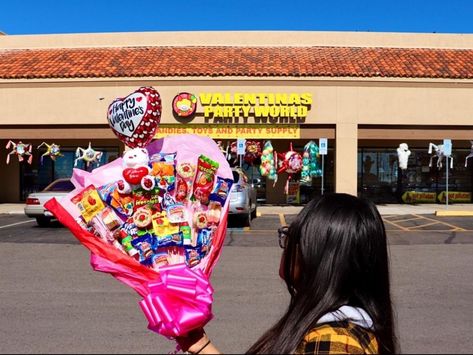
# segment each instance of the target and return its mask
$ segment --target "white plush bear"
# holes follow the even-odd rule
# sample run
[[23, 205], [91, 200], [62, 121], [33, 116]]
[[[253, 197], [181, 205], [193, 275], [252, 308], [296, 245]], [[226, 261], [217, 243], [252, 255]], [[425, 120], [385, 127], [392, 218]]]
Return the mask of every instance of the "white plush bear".
[[126, 151], [123, 156], [123, 180], [118, 181], [117, 186], [118, 193], [127, 194], [140, 186], [147, 191], [152, 190], [155, 186], [155, 181], [154, 177], [150, 175], [149, 158], [147, 150], [143, 148], [134, 148]]

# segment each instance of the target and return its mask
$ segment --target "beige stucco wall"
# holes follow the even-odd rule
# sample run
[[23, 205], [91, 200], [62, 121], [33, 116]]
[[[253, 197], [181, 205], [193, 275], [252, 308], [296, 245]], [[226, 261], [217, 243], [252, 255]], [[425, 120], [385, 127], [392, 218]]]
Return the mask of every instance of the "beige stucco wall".
[[[268, 80], [240, 80], [232, 81], [226, 80], [167, 81], [157, 80], [138, 81], [42, 82], [33, 82], [22, 84], [0, 83], [0, 124], [6, 125], [47, 124], [107, 124], [106, 115], [108, 105], [117, 97], [124, 97], [142, 85], [150, 85], [157, 89], [162, 97], [163, 108], [162, 123], [176, 123], [172, 114], [171, 103], [174, 96], [181, 91], [188, 91], [194, 93], [209, 92], [213, 93], [258, 92], [273, 93], [310, 92], [313, 97], [313, 104], [305, 123], [312, 124], [328, 124], [347, 123], [404, 125], [408, 124], [433, 125], [473, 125], [473, 82], [428, 82], [402, 81], [394, 82], [315, 80], [310, 81]], [[192, 123], [204, 123], [203, 119], [197, 117]]]
[[[233, 81], [225, 80], [161, 80], [131, 81], [121, 80], [52, 82], [0, 83], [0, 138], [10, 138], [4, 128], [13, 125], [21, 128], [21, 125], [107, 125], [106, 114], [108, 105], [117, 97], [124, 97], [142, 85], [154, 86], [162, 95], [163, 111], [161, 122], [165, 124], [176, 123], [172, 114], [171, 103], [174, 96], [181, 91], [187, 91], [198, 94], [202, 92], [221, 93], [232, 93], [239, 92], [294, 93], [310, 92], [313, 97], [313, 104], [306, 120], [306, 124], [329, 124], [336, 125], [337, 162], [345, 161], [336, 165], [336, 190], [356, 194], [357, 184], [356, 155], [357, 129], [358, 125], [450, 125], [467, 127], [473, 125], [473, 83], [467, 82], [402, 80], [396, 81], [319, 80], [260, 80], [238, 79]], [[192, 123], [204, 123], [203, 118], [199, 115]], [[109, 131], [107, 136], [102, 138], [112, 138]]]
[[[244, 77], [229, 78], [144, 78], [138, 79], [0, 80], [0, 138], [8, 139], [13, 127], [17, 136], [23, 125], [33, 130], [45, 125], [79, 125], [90, 127], [91, 137], [95, 134], [96, 138], [112, 138], [110, 132], [106, 133], [106, 110], [113, 99], [127, 95], [140, 86], [153, 86], [161, 93], [163, 104], [162, 124], [176, 123], [171, 113], [171, 100], [178, 92], [257, 92], [312, 93], [314, 102], [307, 118], [307, 124], [335, 126], [336, 150], [336, 191], [356, 194], [357, 184], [356, 151], [358, 139], [359, 125], [404, 126], [453, 126], [471, 129], [473, 125], [473, 80], [353, 78], [283, 78], [259, 79]], [[164, 32], [158, 33], [86, 34], [36, 36], [0, 36], [0, 49], [87, 47], [155, 46], [215, 45], [232, 46], [338, 46], [426, 48], [473, 48], [473, 35], [321, 32]], [[198, 116], [193, 123], [204, 122]], [[87, 132], [77, 136], [83, 139]], [[100, 131], [92, 128], [101, 125]], [[378, 130], [376, 138], [381, 138]]]

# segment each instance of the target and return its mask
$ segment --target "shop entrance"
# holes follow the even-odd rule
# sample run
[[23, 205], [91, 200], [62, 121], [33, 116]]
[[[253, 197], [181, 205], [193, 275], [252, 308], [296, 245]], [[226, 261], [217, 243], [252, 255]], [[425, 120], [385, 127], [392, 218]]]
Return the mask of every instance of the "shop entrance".
[[[293, 174], [288, 185], [288, 194], [285, 193], [286, 184], [288, 180], [288, 174], [284, 173], [278, 174], [278, 178], [276, 183], [266, 177], [261, 176], [260, 169], [261, 160], [257, 159], [252, 163], [245, 162], [242, 158], [241, 162], [235, 154], [230, 154], [227, 159], [232, 167], [241, 167], [248, 179], [256, 189], [258, 204], [291, 204], [298, 205], [307, 203], [312, 199], [321, 195], [322, 181], [321, 177], [315, 177], [311, 179], [310, 183], [301, 184], [301, 173]], [[334, 150], [329, 147], [328, 154], [324, 158], [324, 192], [334, 192]], [[285, 140], [287, 139], [272, 139], [271, 143], [275, 151], [279, 153], [284, 153], [288, 151], [291, 143], [295, 151], [302, 155], [304, 150], [304, 146], [309, 142], [309, 139]], [[225, 149], [232, 144], [236, 140], [215, 140]], [[250, 141], [258, 141], [262, 149], [266, 140], [247, 139]], [[318, 137], [314, 140], [318, 145]], [[319, 166], [321, 163], [321, 158], [319, 155]]]

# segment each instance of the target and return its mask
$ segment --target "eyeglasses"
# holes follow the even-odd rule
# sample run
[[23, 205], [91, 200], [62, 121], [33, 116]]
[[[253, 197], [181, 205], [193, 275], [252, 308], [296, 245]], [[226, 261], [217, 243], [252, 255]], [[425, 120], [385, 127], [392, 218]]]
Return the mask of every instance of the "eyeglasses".
[[287, 245], [288, 233], [289, 227], [287, 226], [283, 226], [279, 228], [278, 229], [278, 240], [279, 246], [283, 249], [285, 249]]

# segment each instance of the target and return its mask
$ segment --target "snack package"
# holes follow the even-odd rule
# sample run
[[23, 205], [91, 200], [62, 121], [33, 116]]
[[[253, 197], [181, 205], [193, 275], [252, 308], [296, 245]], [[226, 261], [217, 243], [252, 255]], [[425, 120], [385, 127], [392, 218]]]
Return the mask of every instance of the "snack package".
[[130, 194], [120, 194], [116, 188], [111, 194], [112, 198], [111, 197], [110, 205], [120, 214], [124, 216], [129, 216], [133, 215], [134, 209], [134, 199], [132, 195]]
[[210, 195], [210, 200], [218, 202], [221, 206], [224, 205], [233, 184], [233, 180], [231, 179], [227, 179], [217, 176], [217, 180], [214, 188], [211, 194]]
[[169, 192], [173, 191], [175, 188], [175, 163], [176, 153], [157, 153], [151, 157], [150, 161], [152, 168], [150, 174], [156, 177], [156, 185], [162, 190]]
[[177, 173], [175, 197], [176, 201], [181, 202], [187, 200], [191, 192], [192, 188], [192, 183], [194, 179], [195, 175], [195, 168], [192, 164], [187, 162], [182, 163], [178, 164], [176, 169]]
[[158, 248], [174, 245], [182, 245], [183, 241], [182, 238], [182, 234], [179, 229], [179, 225], [171, 223], [167, 216], [167, 212], [161, 212], [153, 215], [152, 221], [154, 234], [155, 234]]
[[99, 213], [99, 212], [105, 208], [105, 206], [97, 190], [93, 185], [90, 185], [70, 200], [77, 206], [80, 211], [82, 216], [87, 224]]
[[133, 247], [138, 250], [139, 254], [139, 260], [141, 264], [148, 265], [152, 265], [152, 257], [156, 248], [156, 238], [148, 233], [131, 241]]
[[206, 213], [207, 221], [209, 226], [217, 226], [220, 220], [222, 211], [222, 207], [220, 203], [221, 202], [211, 201], [209, 204], [208, 209]]
[[185, 206], [181, 204], [174, 204], [167, 207], [166, 212], [170, 223], [175, 224], [183, 223], [187, 221], [186, 217], [186, 213]]
[[201, 204], [207, 205], [209, 202], [209, 198], [211, 191], [212, 193], [216, 172], [219, 166], [219, 163], [203, 155], [198, 158], [196, 173], [193, 185], [193, 199], [200, 201]]
[[134, 203], [133, 207], [135, 213], [139, 208], [145, 207], [150, 209], [156, 212], [161, 212], [161, 207], [160, 202], [162, 198], [160, 195], [160, 190], [155, 188], [149, 191], [144, 190], [140, 189], [133, 192], [133, 197]]

